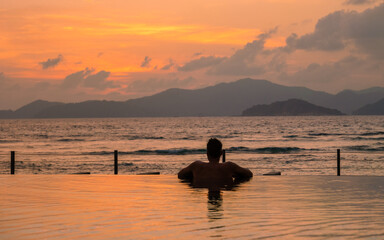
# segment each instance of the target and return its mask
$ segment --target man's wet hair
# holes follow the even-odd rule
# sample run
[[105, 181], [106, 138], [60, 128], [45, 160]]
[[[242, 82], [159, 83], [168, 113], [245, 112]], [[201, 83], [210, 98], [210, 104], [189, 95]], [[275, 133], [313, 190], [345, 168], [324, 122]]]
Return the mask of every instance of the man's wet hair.
[[222, 153], [222, 144], [219, 140], [215, 138], [210, 138], [207, 144], [207, 155], [211, 157], [216, 158], [220, 157]]

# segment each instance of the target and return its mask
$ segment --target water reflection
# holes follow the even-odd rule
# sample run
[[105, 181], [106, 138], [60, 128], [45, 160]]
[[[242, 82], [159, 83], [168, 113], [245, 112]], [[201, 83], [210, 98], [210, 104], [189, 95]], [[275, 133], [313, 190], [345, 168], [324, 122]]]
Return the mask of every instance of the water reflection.
[[207, 204], [208, 210], [207, 215], [209, 220], [212, 221], [213, 221], [224, 218], [223, 217], [223, 209], [222, 205], [223, 201], [222, 194], [221, 190], [208, 190], [208, 200]]
[[326, 239], [330, 238], [345, 239], [384, 239], [384, 177], [328, 176], [290, 176], [272, 177], [256, 176], [253, 180], [234, 189], [228, 190], [211, 191], [207, 188], [191, 188], [186, 184], [180, 184], [174, 176], [144, 176], [44, 175], [0, 175], [0, 239], [78, 239], [82, 238], [97, 239], [208, 239], [212, 238], [225, 239]]

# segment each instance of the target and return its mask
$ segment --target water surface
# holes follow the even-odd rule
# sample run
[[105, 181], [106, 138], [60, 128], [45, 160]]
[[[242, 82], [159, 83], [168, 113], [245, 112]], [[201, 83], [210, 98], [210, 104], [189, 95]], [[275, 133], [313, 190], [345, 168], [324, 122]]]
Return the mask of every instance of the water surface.
[[384, 239], [384, 177], [342, 176], [256, 176], [250, 181], [230, 190], [224, 190], [213, 196], [209, 194], [207, 189], [195, 189], [179, 181], [175, 176], [117, 176], [95, 175], [88, 176], [66, 175], [4, 175], [0, 176], [0, 239], [44, 239], [48, 238], [65, 239], [183, 239], [187, 238], [202, 239], [214, 238], [225, 239], [261, 239], [265, 238], [286, 239]]
[[334, 175], [336, 171], [336, 149], [342, 149], [342, 174], [353, 175], [384, 175], [384, 116], [325, 116], [323, 117], [222, 117], [168, 118], [130, 118], [108, 119], [42, 119], [0, 120], [0, 174], [9, 173], [10, 151], [16, 151], [16, 174], [67, 174], [79, 172], [90, 172], [94, 174], [113, 174], [113, 150], [119, 150], [119, 174], [134, 174], [151, 171], [158, 171], [162, 174], [176, 174], [179, 169], [196, 160], [206, 160], [205, 150], [207, 141], [211, 136], [221, 139], [227, 152], [227, 160], [235, 162], [252, 170], [257, 176], [272, 170], [281, 171], [286, 175]]

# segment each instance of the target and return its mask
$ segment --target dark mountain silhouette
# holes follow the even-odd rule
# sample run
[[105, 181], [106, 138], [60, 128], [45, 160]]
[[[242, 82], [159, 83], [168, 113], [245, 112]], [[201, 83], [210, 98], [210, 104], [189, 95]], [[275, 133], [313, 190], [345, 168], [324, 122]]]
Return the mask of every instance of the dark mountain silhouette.
[[37, 100], [24, 106], [20, 108], [15, 111], [9, 110], [4, 110], [0, 111], [0, 118], [35, 118], [37, 114], [43, 111], [48, 108], [55, 106], [62, 105], [64, 105], [64, 103], [55, 102], [51, 102], [42, 100]]
[[362, 107], [355, 111], [353, 114], [358, 115], [384, 115], [384, 98], [380, 100], [379, 101], [372, 104], [369, 104]]
[[315, 91], [301, 87], [288, 87], [276, 84], [263, 80], [242, 79], [238, 81], [229, 83], [222, 83], [215, 86], [195, 90], [175, 89], [170, 89], [152, 96], [120, 102], [100, 101], [90, 101], [74, 104], [67, 104], [49, 108], [39, 113], [36, 117], [155, 117], [178, 116], [226, 116], [241, 115], [242, 110], [258, 103], [270, 103], [279, 100], [284, 100], [295, 97], [304, 99], [308, 99], [315, 102], [321, 101], [332, 96], [328, 93]]
[[378, 87], [371, 88], [359, 91], [345, 90], [335, 95], [329, 99], [324, 101], [321, 105], [326, 107], [335, 108], [344, 112], [350, 114], [357, 109], [362, 107], [368, 104], [373, 103], [384, 97], [384, 88]]
[[0, 119], [7, 119], [14, 118], [14, 112], [11, 110], [0, 110]]
[[32, 118], [42, 111], [48, 108], [61, 105], [64, 105], [64, 103], [56, 102], [52, 102], [41, 100], [37, 100], [24, 106], [18, 109], [14, 112], [15, 117], [20, 118]]
[[266, 104], [256, 105], [243, 111], [243, 116], [312, 116], [335, 115], [344, 115], [340, 111], [319, 106], [310, 103], [299, 99], [290, 99], [285, 101], [274, 102], [274, 103], [267, 105]]
[[[254, 105], [261, 104], [269, 104], [273, 102], [295, 98], [304, 100], [314, 104], [330, 108], [335, 108], [343, 112], [350, 113], [354, 110], [367, 104], [372, 103], [384, 97], [384, 88], [374, 88], [361, 91], [344, 91], [336, 95], [331, 94], [319, 91], [315, 91], [304, 87], [291, 87], [275, 84], [265, 80], [255, 80], [247, 78], [235, 82], [225, 83], [221, 83], [214, 86], [194, 90], [176, 89], [169, 89], [160, 93], [150, 96], [136, 99], [132, 99], [124, 102], [108, 101], [88, 101], [77, 103], [71, 103], [67, 104], [54, 102], [40, 101], [36, 101], [17, 110], [10, 115], [15, 118], [45, 118], [110, 117], [158, 117], [191, 116], [232, 116], [241, 115], [242, 111]], [[5, 115], [9, 117], [9, 111], [1, 111], [0, 116]]]

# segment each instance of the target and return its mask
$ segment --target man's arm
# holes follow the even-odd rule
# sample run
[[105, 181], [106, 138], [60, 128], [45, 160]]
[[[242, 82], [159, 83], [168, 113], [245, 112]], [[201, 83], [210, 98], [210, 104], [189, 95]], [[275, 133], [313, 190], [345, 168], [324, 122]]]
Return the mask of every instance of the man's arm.
[[193, 177], [193, 172], [194, 166], [195, 166], [197, 161], [190, 164], [190, 165], [185, 168], [183, 168], [183, 169], [179, 171], [178, 176], [179, 179], [192, 179]]
[[253, 174], [249, 169], [241, 167], [235, 163], [231, 162], [227, 162], [230, 166], [234, 175], [233, 177], [236, 179], [245, 179], [247, 180], [253, 177]]

